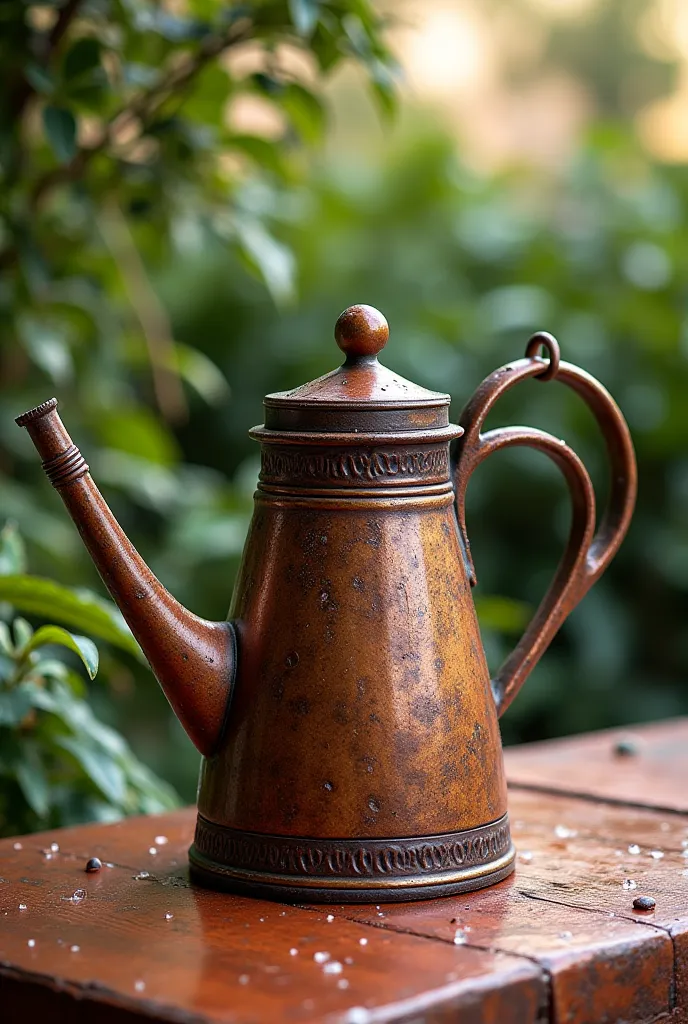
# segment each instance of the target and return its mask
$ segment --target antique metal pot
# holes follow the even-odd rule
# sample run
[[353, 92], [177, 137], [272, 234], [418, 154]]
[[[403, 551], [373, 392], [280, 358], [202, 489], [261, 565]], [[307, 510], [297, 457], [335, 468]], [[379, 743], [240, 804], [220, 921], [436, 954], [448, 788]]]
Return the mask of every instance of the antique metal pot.
[[[557, 342], [547, 333], [533, 336], [522, 359], [493, 372], [480, 386], [454, 426], [448, 419], [449, 397], [412, 384], [377, 362], [389, 335], [385, 318], [369, 306], [353, 306], [340, 316], [334, 334], [347, 359], [339, 369], [296, 390], [265, 397], [265, 424], [250, 431], [261, 444], [262, 462], [254, 513], [227, 623], [203, 620], [182, 607], [152, 574], [117, 524], [58, 416], [54, 398], [17, 419], [26, 427], [110, 592], [125, 616], [182, 724], [203, 756], [195, 841], [190, 851], [193, 878], [202, 884], [281, 899], [337, 902], [417, 899], [482, 887], [506, 877], [515, 866], [498, 722], [568, 613], [607, 567], [628, 528], [636, 493], [636, 463], [627, 425], [609, 393], [584, 371], [560, 361]], [[550, 588], [520, 643], [493, 680], [488, 672], [471, 593], [475, 579], [465, 527], [464, 498], [470, 474], [488, 454], [516, 444], [537, 448], [554, 460], [566, 478], [573, 506], [569, 543]], [[594, 493], [585, 467], [565, 442], [536, 429], [512, 427], [481, 432], [483, 421], [501, 394], [527, 378], [565, 383], [589, 404], [603, 431], [612, 468], [609, 502], [596, 533]], [[550, 361], [536, 355], [544, 345]]]

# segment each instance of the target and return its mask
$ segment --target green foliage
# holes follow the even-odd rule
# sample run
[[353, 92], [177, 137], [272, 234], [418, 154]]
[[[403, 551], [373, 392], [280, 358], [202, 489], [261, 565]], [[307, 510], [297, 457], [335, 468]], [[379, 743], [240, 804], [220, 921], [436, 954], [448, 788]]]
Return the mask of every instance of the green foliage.
[[[98, 651], [92, 640], [51, 624], [35, 629], [22, 617], [13, 618], [7, 611], [9, 622], [0, 620], [0, 836], [89, 820], [112, 820], [130, 813], [150, 813], [176, 807], [176, 794], [139, 762], [121, 736], [96, 718], [88, 702], [84, 681], [69, 663], [57, 658], [60, 648], [71, 652], [84, 666], [91, 681], [98, 671]], [[30, 600], [32, 586], [39, 583], [38, 604], [44, 599], [39, 580], [15, 573], [24, 566], [24, 552], [17, 529], [6, 525], [0, 537], [0, 565], [13, 571], [12, 580], [25, 582], [23, 592]], [[84, 608], [82, 628], [88, 628], [93, 620], [92, 607], [75, 599], [68, 612], [75, 624], [79, 625], [78, 607]]]

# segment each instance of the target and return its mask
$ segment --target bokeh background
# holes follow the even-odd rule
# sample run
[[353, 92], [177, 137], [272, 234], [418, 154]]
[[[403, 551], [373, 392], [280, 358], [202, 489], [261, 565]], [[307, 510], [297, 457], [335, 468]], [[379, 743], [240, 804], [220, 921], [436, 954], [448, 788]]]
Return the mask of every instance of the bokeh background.
[[[175, 48], [193, 47], [192, 18], [216, 17], [219, 4], [166, 4], [166, 22], [130, 12], [124, 29], [105, 4], [84, 5], [68, 32], [99, 40], [72, 59], [73, 78], [32, 58], [33, 110], [22, 108], [25, 162], [0, 138], [8, 187], [3, 196], [0, 266], [0, 518], [19, 524], [32, 573], [105, 592], [14, 415], [56, 393], [66, 422], [123, 526], [165, 585], [201, 616], [224, 617], [250, 515], [259, 455], [246, 430], [262, 420], [262, 395], [301, 384], [338, 364], [331, 329], [341, 309], [358, 301], [378, 306], [390, 321], [386, 363], [426, 387], [452, 392], [455, 417], [483, 376], [522, 353], [529, 334], [543, 328], [558, 336], [564, 356], [599, 377], [624, 409], [637, 447], [641, 488], [634, 524], [613, 566], [570, 618], [502, 722], [505, 741], [513, 743], [688, 712], [688, 176], [688, 6], [680, 0], [397, 0], [375, 6], [385, 23], [370, 27], [362, 4], [288, 4], [307, 41], [238, 45], [206, 69], [143, 137], [127, 122], [80, 172], [77, 148], [97, 141], [102, 108], [144, 84]], [[486, 651], [494, 668], [513, 645], [552, 576], [568, 531], [566, 487], [548, 460], [528, 451], [510, 451], [492, 457], [470, 482], [468, 512]], [[194, 797], [198, 759], [148, 672], [134, 659], [100, 641], [101, 668], [87, 695], [99, 717], [125, 734], [134, 751], [186, 800]], [[525, 422], [566, 438], [587, 463], [602, 503], [606, 490], [604, 452], [591, 417], [565, 389], [532, 381], [502, 401], [493, 423]], [[350, 10], [332, 67], [308, 42], [308, 19], [335, 7]], [[38, 4], [25, 34], [49, 33], [61, 9]], [[131, 67], [118, 84], [103, 53], [128, 45]], [[24, 44], [5, 33], [6, 72]], [[385, 46], [400, 66], [393, 75]]]

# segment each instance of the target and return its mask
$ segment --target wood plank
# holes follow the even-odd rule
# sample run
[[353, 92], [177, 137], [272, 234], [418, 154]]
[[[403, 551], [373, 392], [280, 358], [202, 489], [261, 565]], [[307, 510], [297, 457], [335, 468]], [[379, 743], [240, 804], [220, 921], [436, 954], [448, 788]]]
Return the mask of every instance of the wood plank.
[[[187, 811], [155, 819], [137, 819], [115, 826], [92, 826], [26, 838], [17, 851], [12, 840], [0, 842], [0, 1002], [3, 1024], [36, 1019], [65, 1022], [103, 1021], [112, 1024], [148, 1018], [182, 1022], [329, 1021], [435, 1021], [536, 1022], [547, 994], [544, 973], [526, 958], [465, 947], [390, 930], [383, 932], [333, 914], [331, 922], [319, 912], [192, 889], [187, 882], [186, 851], [193, 826], [193, 812]], [[99, 874], [84, 874], [85, 857], [96, 853], [129, 866], [106, 867]], [[314, 959], [317, 952], [342, 965], [339, 974]], [[147, 852], [157, 834], [169, 838], [154, 856]], [[80, 888], [88, 893], [83, 900], [69, 899]], [[60, 844], [60, 852], [49, 849], [52, 840]], [[147, 870], [150, 877], [134, 877]]]
[[[665, 722], [597, 732], [584, 735], [508, 748], [504, 751], [509, 785], [533, 787], [540, 789], [588, 796], [609, 801], [648, 806], [688, 813], [688, 718], [679, 718]], [[627, 753], [619, 753], [620, 742]]]
[[[450, 939], [457, 929], [468, 946], [527, 955], [541, 965], [550, 975], [552, 1020], [581, 1022], [644, 1021], [671, 1010], [682, 1020], [688, 1006], [688, 861], [681, 843], [688, 838], [688, 818], [662, 815], [652, 810], [635, 810], [577, 799], [515, 790], [510, 795], [510, 808], [519, 855], [516, 876], [493, 888], [454, 899], [413, 904], [347, 908], [347, 917], [380, 926]], [[657, 900], [656, 912], [642, 915], [633, 910], [633, 899], [642, 892]], [[623, 889], [626, 878], [635, 880], [637, 889]]]

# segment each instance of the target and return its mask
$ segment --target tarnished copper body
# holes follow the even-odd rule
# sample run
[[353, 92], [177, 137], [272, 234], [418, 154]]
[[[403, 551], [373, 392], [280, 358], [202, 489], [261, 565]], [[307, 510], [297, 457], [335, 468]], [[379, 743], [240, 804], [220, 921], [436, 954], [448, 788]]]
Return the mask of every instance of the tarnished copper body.
[[[507, 876], [514, 864], [498, 721], [568, 613], [612, 559], [628, 527], [635, 499], [636, 465], [627, 425], [613, 400], [600, 384], [576, 367], [560, 362], [557, 341], [545, 334], [532, 337], [525, 358], [488, 376], [465, 408], [458, 427], [448, 423], [448, 396], [421, 389], [381, 366], [376, 356], [387, 340], [387, 321], [371, 307], [351, 307], [337, 322], [336, 339], [348, 358], [340, 369], [295, 391], [266, 397], [265, 424], [250, 433], [261, 443], [262, 463], [254, 514], [227, 623], [207, 623], [181, 607], [152, 575], [119, 529], [60, 422], [53, 400], [19, 418], [34, 440], [111, 593], [122, 609], [178, 715], [203, 756], [196, 837], [190, 852], [193, 877], [205, 884], [281, 898], [343, 902], [420, 898], [481, 887]], [[551, 457], [565, 474], [574, 507], [569, 542], [552, 585], [521, 642], [493, 681], [488, 673], [470, 589], [475, 580], [465, 529], [464, 496], [471, 471], [491, 452], [514, 444], [535, 447]], [[521, 427], [481, 432], [482, 423], [500, 394], [529, 377], [559, 380], [576, 390], [594, 411], [605, 438], [613, 472], [609, 505], [595, 534], [595, 500], [588, 473], [565, 442], [540, 431]], [[549, 349], [549, 363], [536, 356], [541, 344]]]

